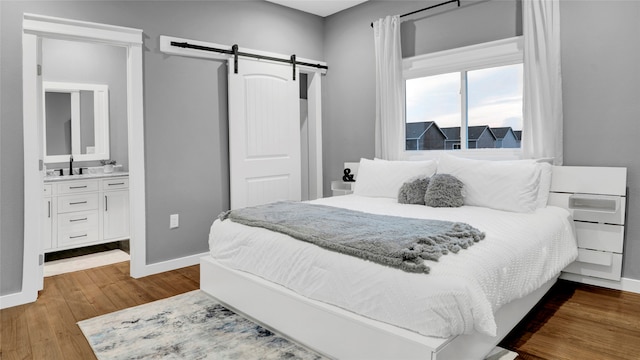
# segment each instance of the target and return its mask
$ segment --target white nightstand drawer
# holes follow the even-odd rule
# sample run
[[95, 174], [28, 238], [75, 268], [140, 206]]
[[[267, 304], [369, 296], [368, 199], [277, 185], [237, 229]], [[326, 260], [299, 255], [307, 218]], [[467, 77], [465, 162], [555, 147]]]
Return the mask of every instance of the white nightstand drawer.
[[128, 177], [123, 177], [121, 178], [117, 178], [102, 180], [102, 189], [105, 191], [120, 189], [125, 189], [129, 187]]
[[52, 196], [52, 185], [50, 184], [44, 184], [43, 191], [43, 195], [44, 197], [48, 197]]
[[565, 272], [613, 280], [620, 280], [621, 276], [622, 262], [622, 255], [605, 252], [595, 251], [583, 249], [579, 249], [579, 255], [578, 259], [563, 270]]
[[66, 194], [70, 194], [94, 191], [98, 191], [99, 187], [98, 180], [84, 180], [82, 181], [65, 181], [57, 184], [57, 193], [60, 195]]
[[336, 180], [338, 181], [332, 181], [331, 184], [332, 195], [335, 196], [345, 195], [352, 194], [355, 186], [355, 182], [347, 182]]
[[97, 241], [99, 238], [99, 214], [97, 210], [86, 211], [63, 214], [58, 216], [58, 247], [81, 243]]
[[617, 253], [623, 253], [624, 226], [616, 225], [592, 223], [588, 223], [575, 221], [576, 236], [578, 241], [578, 247], [588, 249], [606, 251]]
[[77, 211], [81, 211], [92, 210], [98, 209], [98, 193], [93, 193], [91, 194], [86, 194], [74, 195], [62, 196], [58, 197], [58, 212], [59, 214]]

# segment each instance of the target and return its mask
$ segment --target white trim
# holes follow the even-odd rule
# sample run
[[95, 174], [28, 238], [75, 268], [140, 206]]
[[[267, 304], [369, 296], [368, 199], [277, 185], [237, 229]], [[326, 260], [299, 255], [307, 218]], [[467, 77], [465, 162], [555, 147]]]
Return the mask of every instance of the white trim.
[[309, 185], [310, 199], [323, 198], [323, 172], [322, 149], [322, 110], [321, 77], [317, 72], [308, 73], [308, 97], [309, 143], [309, 177], [310, 183]]
[[200, 253], [200, 254], [191, 255], [180, 258], [174, 259], [146, 265], [142, 271], [144, 271], [135, 277], [138, 278], [160, 273], [171, 271], [177, 269], [199, 264], [202, 257], [210, 254], [208, 252]]
[[23, 112], [24, 144], [24, 241], [22, 283], [21, 292], [10, 295], [14, 305], [34, 301], [43, 280], [42, 267], [38, 264], [39, 256], [42, 252], [42, 223], [41, 210], [43, 190], [43, 173], [39, 168], [39, 163], [43, 158], [41, 129], [42, 83], [36, 72], [41, 45], [39, 40], [44, 37], [102, 43], [126, 47], [127, 77], [127, 102], [129, 163], [130, 203], [131, 276], [137, 277], [147, 271], [146, 258], [146, 234], [144, 136], [142, 36], [142, 30], [24, 13], [23, 22]]
[[128, 46], [135, 44], [142, 45], [142, 30], [138, 29], [111, 25], [89, 22], [25, 13], [23, 19], [23, 32], [45, 37], [49, 37], [78, 40], [108, 43], [114, 45]]
[[522, 159], [522, 151], [518, 148], [504, 148], [500, 149], [476, 149], [454, 150], [436, 150], [414, 151], [403, 151], [403, 159], [408, 160], [438, 160], [442, 154], [449, 154], [464, 158], [490, 160], [517, 160]]
[[[231, 55], [208, 51], [172, 46], [170, 42], [187, 42], [194, 45], [216, 48], [220, 49], [231, 50], [231, 46], [209, 42], [175, 37], [170, 36], [160, 35], [159, 39], [161, 52], [172, 55], [200, 58], [222, 60], [227, 60], [232, 57]], [[247, 48], [240, 48], [239, 51], [270, 57], [282, 58], [282, 54], [275, 53]], [[303, 72], [317, 72], [325, 74], [328, 70], [302, 65], [296, 66]], [[296, 57], [297, 61], [315, 64], [326, 66], [326, 62], [303, 58], [301, 57]], [[260, 60], [264, 62], [269, 60]]]

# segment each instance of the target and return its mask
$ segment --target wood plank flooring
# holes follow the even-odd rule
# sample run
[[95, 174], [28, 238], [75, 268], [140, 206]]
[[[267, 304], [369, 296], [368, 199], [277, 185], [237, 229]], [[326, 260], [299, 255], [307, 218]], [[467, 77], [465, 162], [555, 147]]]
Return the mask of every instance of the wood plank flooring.
[[640, 360], [640, 294], [612, 290], [560, 280], [531, 312], [501, 343], [502, 347], [518, 352], [518, 359], [528, 360], [549, 359], [560, 360], [619, 359]]
[[[199, 288], [199, 266], [193, 266], [139, 279], [130, 278], [128, 262], [45, 278], [45, 287], [36, 303], [0, 310], [0, 359], [48, 359], [81, 360], [96, 359], [76, 323], [81, 320], [176, 295]], [[523, 322], [499, 345], [519, 353], [520, 360], [593, 359], [640, 359], [640, 295], [567, 282], [561, 280]]]
[[40, 292], [38, 300], [34, 303], [1, 310], [0, 359], [5, 360], [21, 359], [48, 360], [87, 360], [97, 359], [76, 323], [89, 318], [187, 292], [199, 288], [199, 266], [194, 266], [133, 280], [129, 275], [129, 261], [116, 264], [45, 278], [44, 290]]

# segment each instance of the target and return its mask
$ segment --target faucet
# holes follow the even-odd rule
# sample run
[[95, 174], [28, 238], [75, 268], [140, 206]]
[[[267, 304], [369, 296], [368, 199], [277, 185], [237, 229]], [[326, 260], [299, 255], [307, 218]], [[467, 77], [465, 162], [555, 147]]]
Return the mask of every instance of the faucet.
[[69, 164], [69, 175], [73, 175], [73, 157], [71, 154]]

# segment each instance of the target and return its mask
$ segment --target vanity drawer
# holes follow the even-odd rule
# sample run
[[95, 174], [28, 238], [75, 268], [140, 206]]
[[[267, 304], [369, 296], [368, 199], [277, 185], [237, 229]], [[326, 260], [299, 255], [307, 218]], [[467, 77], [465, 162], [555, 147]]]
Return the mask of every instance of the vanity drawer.
[[48, 197], [52, 196], [52, 185], [50, 184], [44, 184], [43, 191], [43, 195], [44, 197]]
[[106, 179], [102, 180], [102, 189], [105, 191], [120, 189], [126, 189], [130, 186], [129, 185], [128, 177], [121, 177], [123, 178], [118, 178]]
[[83, 181], [65, 181], [57, 184], [57, 192], [59, 195], [79, 193], [85, 192], [98, 191], [99, 189], [99, 184], [98, 180], [85, 180]]
[[58, 215], [58, 247], [66, 246], [79, 243], [93, 242], [99, 240], [99, 214], [97, 210], [85, 211]]
[[94, 210], [98, 209], [98, 193], [91, 194], [86, 194], [72, 195], [62, 196], [58, 197], [58, 214], [79, 211]]

